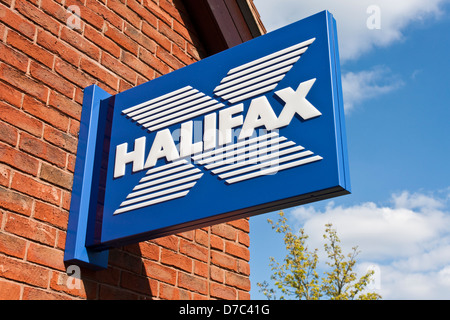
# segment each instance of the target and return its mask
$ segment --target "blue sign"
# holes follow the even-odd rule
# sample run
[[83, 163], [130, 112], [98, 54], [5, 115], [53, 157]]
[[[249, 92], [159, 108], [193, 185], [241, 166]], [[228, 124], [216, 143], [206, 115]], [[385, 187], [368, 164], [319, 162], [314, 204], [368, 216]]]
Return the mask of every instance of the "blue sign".
[[141, 241], [346, 194], [350, 191], [337, 39], [335, 21], [330, 13], [325, 11], [111, 97], [97, 86], [86, 87], [83, 109], [66, 248], [66, 261], [106, 267], [108, 248]]

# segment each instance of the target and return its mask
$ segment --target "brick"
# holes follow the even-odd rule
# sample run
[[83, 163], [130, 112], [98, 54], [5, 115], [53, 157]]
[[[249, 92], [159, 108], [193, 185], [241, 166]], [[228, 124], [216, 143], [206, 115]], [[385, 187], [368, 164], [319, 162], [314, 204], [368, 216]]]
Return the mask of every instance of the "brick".
[[236, 299], [241, 300], [251, 300], [251, 296], [249, 292], [238, 290], [238, 298]]
[[59, 28], [59, 23], [51, 17], [36, 7], [25, 0], [17, 0], [15, 4], [15, 9], [23, 15], [37, 24], [56, 35], [58, 34]]
[[209, 265], [206, 263], [200, 261], [194, 260], [194, 268], [193, 273], [196, 275], [206, 278], [208, 278], [209, 272]]
[[227, 224], [232, 226], [243, 231], [248, 233], [250, 231], [250, 227], [248, 219], [241, 219], [233, 221], [227, 223]]
[[0, 277], [21, 282], [40, 287], [45, 288], [47, 287], [49, 276], [49, 272], [45, 268], [31, 264], [27, 262], [21, 261], [3, 256], [0, 256], [0, 264], [3, 268], [0, 268]]
[[50, 246], [54, 246], [56, 241], [56, 229], [45, 224], [26, 217], [25, 217], [11, 213], [7, 215], [5, 223], [5, 231], [12, 233], [21, 237], [41, 243]]
[[144, 258], [150, 259], [155, 261], [159, 260], [160, 251], [159, 247], [151, 243], [147, 242], [141, 242], [137, 245], [139, 245], [139, 254]]
[[96, 272], [92, 270], [83, 268], [80, 271], [85, 284], [87, 284], [87, 280], [91, 281], [95, 281], [97, 284], [100, 283], [109, 285], [113, 286], [117, 286], [120, 282], [120, 278], [121, 270], [117, 268], [109, 268], [103, 272]]
[[40, 62], [49, 68], [52, 68], [53, 64], [53, 60], [54, 58], [52, 54], [46, 50], [35, 44], [31, 41], [17, 33], [13, 31], [9, 31], [7, 37], [7, 43], [21, 52], [36, 60]]
[[192, 272], [192, 259], [189, 258], [172, 251], [162, 248], [161, 255], [161, 263], [165, 264], [166, 265], [175, 267], [188, 272]]
[[162, 46], [164, 48], [168, 51], [171, 51], [172, 44], [170, 40], [163, 35], [157, 31], [156, 27], [149, 24], [144, 21], [142, 27], [142, 32], [157, 43], [158, 46]]
[[232, 226], [225, 224], [220, 224], [212, 226], [211, 231], [214, 234], [229, 240], [236, 240], [236, 235], [237, 235], [236, 231]]
[[36, 176], [38, 171], [39, 165], [39, 161], [32, 157], [20, 151], [9, 146], [4, 144], [0, 144], [0, 162], [8, 165], [16, 169], [27, 173]]
[[156, 239], [151, 241], [151, 242], [168, 249], [176, 251], [177, 249], [178, 251], [178, 245], [179, 241], [177, 236], [171, 235], [172, 236], [168, 236]]
[[[9, 184], [11, 175], [11, 171], [7, 166], [0, 164], [0, 185], [2, 186], [9, 187]], [[0, 222], [1, 224], [1, 220]]]
[[6, 7], [2, 4], [0, 4], [0, 15], [2, 23], [7, 25], [25, 36], [30, 39], [33, 39], [36, 31], [36, 27], [26, 19], [22, 17], [15, 12]]
[[0, 43], [0, 60], [23, 72], [26, 72], [28, 67], [28, 57], [12, 48], [7, 46], [3, 43]]
[[8, 83], [12, 86], [17, 88], [22, 91], [42, 101], [46, 101], [48, 96], [48, 89], [42, 84], [26, 76], [24, 73], [2, 63], [0, 66], [0, 79]]
[[231, 255], [242, 259], [246, 261], [250, 261], [250, 252], [248, 248], [244, 246], [239, 245], [232, 242], [226, 242], [225, 245], [225, 252]]
[[155, 262], [148, 260], [144, 260], [144, 262], [145, 272], [148, 277], [167, 283], [174, 285], [175, 285], [177, 276], [177, 271], [167, 266], [163, 266]]
[[2, 232], [0, 232], [0, 252], [1, 252], [7, 255], [16, 257], [22, 259], [24, 258], [26, 250], [26, 240], [23, 239], [16, 236], [12, 235]]
[[108, 7], [133, 25], [133, 26], [138, 27], [140, 26], [140, 19], [138, 15], [121, 2], [117, 0], [109, 0], [107, 6], [108, 4]]
[[53, 89], [61, 93], [70, 98], [72, 98], [74, 94], [74, 87], [73, 85], [51, 70], [46, 68], [39, 64], [32, 61], [30, 67], [30, 73], [33, 78], [44, 83]]
[[0, 122], [0, 141], [2, 141], [14, 146], [16, 145], [18, 136], [18, 130], [15, 128], [3, 122]]
[[86, 7], [97, 14], [101, 17], [101, 19], [106, 21], [117, 28], [121, 28], [123, 21], [118, 15], [108, 8], [98, 0], [87, 0], [86, 3]]
[[71, 298], [52, 292], [31, 287], [25, 287], [24, 289], [23, 296], [23, 300], [70, 300]]
[[68, 157], [67, 166], [67, 170], [71, 171], [70, 172], [74, 173], [75, 169], [76, 157], [73, 155], [69, 154]]
[[165, 63], [174, 70], [180, 69], [181, 68], [185, 66], [185, 65], [164, 49], [160, 47], [159, 46], [156, 53], [156, 57], [163, 61]]
[[210, 293], [211, 297], [227, 300], [235, 300], [237, 297], [237, 293], [236, 289], [220, 284], [216, 283], [211, 283], [210, 286]]
[[91, 41], [96, 44], [105, 51], [109, 53], [116, 58], [120, 58], [120, 47], [114, 42], [92, 27], [86, 26], [84, 32], [85, 37]]
[[128, 289], [137, 293], [143, 294], [148, 296], [152, 296], [152, 292], [158, 288], [152, 288], [150, 279], [146, 277], [134, 274], [129, 272], [123, 271], [121, 275], [121, 279], [120, 286], [123, 288]]
[[11, 188], [15, 190], [44, 201], [59, 205], [61, 201], [61, 191], [53, 186], [45, 184], [41, 182], [35, 180], [29, 177], [16, 172], [13, 177], [11, 185]]
[[160, 286], [160, 291], [159, 298], [165, 300], [190, 300], [191, 296], [190, 292], [171, 286], [170, 286], [163, 283]]
[[208, 232], [204, 230], [200, 229], [196, 229], [198, 230], [195, 230], [195, 239], [196, 243], [200, 244], [206, 247], [209, 246], [209, 239]]
[[61, 31], [61, 35], [60, 36], [62, 40], [66, 41], [66, 42], [95, 60], [98, 60], [100, 55], [100, 49], [93, 44], [75, 31], [72, 30], [67, 27], [63, 27]]
[[146, 9], [153, 13], [156, 17], [160, 19], [166, 23], [170, 25], [172, 21], [172, 17], [166, 12], [159, 7], [154, 1], [144, 1], [144, 5]]
[[0, 207], [23, 215], [30, 216], [32, 211], [33, 199], [10, 190], [0, 186]]
[[172, 49], [172, 54], [185, 65], [189, 65], [197, 61], [194, 59], [187, 55], [185, 51], [181, 48], [175, 45], [174, 45]]
[[12, 282], [1, 280], [0, 281], [0, 300], [20, 300], [21, 292], [21, 286], [18, 284]]
[[83, 102], [83, 90], [79, 88], [75, 88], [75, 95], [74, 100], [75, 102], [80, 104], [81, 106]]
[[43, 126], [42, 122], [32, 117], [20, 110], [0, 102], [0, 119], [13, 125], [16, 127], [28, 132], [36, 136], [40, 137], [42, 134]]
[[123, 48], [125, 50], [135, 55], [136, 56], [138, 52], [138, 44], [135, 42], [130, 38], [120, 31], [115, 28], [109, 24], [105, 27], [105, 29], [104, 34], [113, 41], [119, 46]]
[[239, 243], [248, 247], [250, 246], [250, 237], [248, 233], [244, 232], [239, 230], [238, 233], [238, 241]]
[[237, 269], [236, 271], [241, 274], [243, 274], [249, 276], [250, 274], [250, 264], [247, 262], [242, 260], [238, 260], [237, 263]]
[[99, 295], [99, 299], [102, 300], [137, 300], [139, 296], [133, 293], [132, 293], [125, 289], [120, 289], [104, 285], [100, 285]]
[[[66, 293], [72, 296], [75, 296], [86, 300], [90, 296], [85, 292], [89, 290], [89, 285], [85, 285], [86, 281], [81, 280], [74, 277], [70, 277], [69, 275], [64, 272], [52, 271], [52, 275], [50, 281], [50, 289], [60, 292]], [[69, 283], [75, 286], [72, 287], [67, 286]], [[76, 286], [79, 285], [79, 288]], [[74, 282], [77, 281], [77, 283]]]
[[132, 255], [127, 252], [123, 250], [111, 250], [109, 254], [109, 264], [119, 267], [120, 269], [124, 269], [135, 273], [141, 273], [142, 267], [142, 262], [140, 257], [133, 255]]
[[68, 219], [68, 212], [59, 208], [43, 202], [36, 201], [34, 211], [34, 219], [51, 224], [53, 226], [63, 229], [67, 227]]
[[69, 134], [70, 134], [75, 137], [78, 137], [80, 126], [80, 121], [72, 119], [70, 119], [69, 130]]
[[104, 23], [104, 19], [96, 12], [85, 6], [85, 1], [75, 0], [68, 0], [65, 2], [65, 6], [68, 7], [72, 5], [77, 5], [80, 9], [80, 16], [82, 17], [82, 21], [83, 21], [91, 25], [97, 29], [100, 30], [102, 29]]
[[202, 295], [195, 292], [193, 292], [192, 295], [192, 300], [209, 300], [209, 297], [206, 295]]
[[166, 74], [170, 72], [171, 70], [168, 66], [149, 52], [141, 48], [139, 56], [139, 59], [155, 70], [160, 74]]
[[66, 153], [58, 148], [51, 145], [50, 144], [36, 138], [25, 133], [22, 133], [19, 144], [19, 148], [23, 151], [42, 159], [47, 161], [59, 167], [64, 168], [66, 164]]
[[57, 73], [62, 76], [67, 80], [73, 83], [82, 88], [87, 87], [95, 83], [95, 80], [87, 74], [81, 70], [75, 67], [61, 59], [57, 58], [55, 62], [55, 66], [54, 68]]
[[153, 77], [150, 79], [145, 78], [138, 74], [137, 77], [136, 85], [140, 85], [149, 81], [150, 80], [155, 78], [157, 74], [157, 72], [155, 72], [155, 77]]
[[23, 110], [28, 113], [36, 117], [45, 122], [50, 124], [56, 128], [61, 130], [66, 131], [69, 125], [69, 118], [65, 115], [62, 114], [54, 108], [46, 106], [41, 102], [26, 95], [23, 102]]
[[180, 242], [180, 253], [184, 254], [192, 258], [203, 261], [208, 261], [208, 249], [200, 246], [200, 245], [181, 239]]
[[80, 65], [82, 70], [88, 73], [93, 77], [103, 82], [109, 86], [114, 89], [117, 89], [118, 84], [119, 80], [115, 75], [110, 72], [104, 67], [98, 63], [97, 62], [93, 62], [89, 59], [81, 58], [81, 61]]
[[180, 271], [178, 278], [178, 283], [179, 287], [202, 294], [206, 294], [208, 289], [208, 285], [207, 280], [202, 278], [181, 272]]
[[133, 85], [122, 79], [119, 79], [119, 90], [117, 91], [122, 92], [124, 91], [132, 88], [133, 86]]
[[126, 65], [121, 62], [110, 55], [106, 53], [102, 53], [102, 60], [101, 62], [103, 66], [104, 66], [130, 83], [135, 84], [137, 76], [136, 75], [137, 72], [133, 70]]
[[60, 57], [60, 58], [77, 67], [78, 67], [81, 55], [81, 54], [65, 43], [45, 30], [39, 29], [37, 39], [37, 44]]
[[53, 107], [57, 110], [67, 115], [72, 118], [74, 118], [70, 121], [73, 122], [73, 119], [80, 120], [81, 116], [82, 106], [76, 102], [62, 95], [61, 95], [54, 91], [51, 91], [49, 101], [49, 106]]
[[196, 42], [197, 37], [194, 35], [193, 37], [191, 33], [193, 31], [188, 28], [187, 29], [182, 20], [180, 21], [174, 20], [172, 26], [174, 31], [181, 36], [188, 42], [192, 44], [192, 43]]
[[[175, 5], [173, 0], [169, 1], [165, 0], [160, 0], [159, 3], [160, 7], [166, 12], [174, 19], [173, 22], [177, 20], [181, 22], [183, 21], [182, 12], [179, 7], [182, 5], [178, 3]], [[183, 8], [182, 8], [182, 9], [186, 10]]]
[[77, 139], [73, 137], [68, 134], [54, 128], [46, 125], [44, 131], [44, 136], [43, 136], [45, 140], [65, 150], [74, 154], [76, 154], [78, 141]]
[[195, 46], [188, 42], [186, 46], [186, 50], [187, 54], [197, 61], [207, 57], [207, 56], [204, 51], [204, 49], [198, 46]]
[[158, 31], [169, 39], [175, 44], [182, 48], [185, 48], [185, 43], [186, 43], [184, 38], [173, 30], [170, 26], [164, 23], [159, 23], [159, 26]]
[[[63, 6], [53, 1], [41, 1], [40, 4], [40, 8], [46, 13], [50, 16], [59, 21], [65, 24], [70, 14], [69, 13]], [[69, 6], [68, 4], [67, 7]]]
[[233, 271], [237, 269], [237, 263], [236, 258], [231, 257], [223, 253], [219, 252], [212, 251], [211, 254], [211, 263], [215, 265], [229, 270], [233, 270]]
[[139, 2], [135, 0], [128, 0], [127, 2], [127, 6], [132, 10], [139, 16], [140, 16], [142, 20], [150, 24], [150, 25], [157, 26], [157, 22], [158, 20], [155, 15], [141, 4], [139, 0]]
[[37, 264], [49, 267], [57, 270], [64, 271], [65, 267], [63, 262], [64, 252], [61, 250], [56, 249], [46, 246], [34, 243], [30, 243], [29, 247], [27, 251], [27, 261], [33, 262]]
[[211, 280], [221, 283], [223, 283], [225, 280], [225, 271], [222, 269], [218, 267], [214, 266], [210, 266], [210, 274]]
[[153, 40], [149, 38], [139, 30], [127, 23], [124, 28], [124, 33], [139, 44], [141, 46], [153, 53], [155, 53], [157, 44]]
[[[22, 93], [18, 91], [12, 87], [6, 84], [0, 82], [0, 100], [8, 103], [12, 105], [20, 108], [21, 107], [22, 97]], [[1, 103], [2, 105], [5, 103]], [[1, 111], [0, 114], [2, 113]]]
[[225, 246], [224, 239], [218, 236], [211, 234], [210, 237], [210, 244], [211, 248], [216, 249], [222, 251], [223, 251]]
[[186, 239], [189, 240], [193, 241], [194, 239], [194, 232], [195, 231], [192, 230], [183, 232], [177, 234], [178, 236]]
[[56, 245], [55, 247], [60, 249], [63, 250], [65, 249], [66, 237], [66, 231], [56, 230], [57, 236], [57, 240]]
[[230, 286], [235, 287], [242, 290], [249, 291], [250, 291], [251, 287], [250, 281], [248, 277], [231, 272], [226, 272], [225, 279], [225, 284], [229, 285]]
[[0, 2], [1, 2], [10, 7], [12, 3], [12, 0], [0, 0]]
[[71, 194], [72, 193], [63, 191], [63, 199], [62, 208], [68, 211], [70, 210]]

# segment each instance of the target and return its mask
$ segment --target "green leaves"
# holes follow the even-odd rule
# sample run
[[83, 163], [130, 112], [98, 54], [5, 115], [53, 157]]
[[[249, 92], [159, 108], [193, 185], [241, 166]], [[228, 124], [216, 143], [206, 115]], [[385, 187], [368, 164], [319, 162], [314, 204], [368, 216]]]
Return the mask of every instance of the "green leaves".
[[[279, 264], [274, 258], [270, 258], [270, 267], [273, 272], [271, 279], [282, 294], [278, 299], [285, 299], [285, 296], [308, 300], [317, 300], [323, 297], [335, 300], [352, 300], [356, 299], [373, 300], [381, 299], [380, 295], [373, 293], [361, 294], [370, 282], [373, 271], [369, 271], [359, 279], [353, 269], [356, 263], [356, 258], [360, 251], [355, 246], [349, 254], [344, 255], [340, 246], [340, 240], [335, 229], [332, 228], [332, 224], [326, 224], [324, 238], [327, 242], [323, 245], [328, 258], [327, 264], [331, 269], [324, 273], [324, 277], [320, 278], [317, 271], [319, 259], [318, 254], [318, 249], [309, 250], [307, 244], [308, 235], [301, 228], [297, 235], [293, 233], [283, 212], [279, 212], [280, 218], [275, 224], [272, 220], [267, 220], [276, 232], [284, 235], [284, 243], [286, 247], [287, 253], [283, 264]], [[269, 299], [276, 299], [276, 290], [270, 287], [265, 280], [263, 283], [257, 283], [262, 293]]]

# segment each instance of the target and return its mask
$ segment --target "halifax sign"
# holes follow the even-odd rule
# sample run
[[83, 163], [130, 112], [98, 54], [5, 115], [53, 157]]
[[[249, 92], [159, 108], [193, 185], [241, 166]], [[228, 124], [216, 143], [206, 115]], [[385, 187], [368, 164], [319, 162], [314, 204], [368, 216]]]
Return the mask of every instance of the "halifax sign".
[[340, 72], [335, 20], [329, 12], [325, 11], [280, 29], [113, 96], [94, 85], [85, 89], [65, 253], [65, 263], [82, 264], [96, 268], [107, 267], [108, 249], [198, 228], [347, 194], [350, 190]]

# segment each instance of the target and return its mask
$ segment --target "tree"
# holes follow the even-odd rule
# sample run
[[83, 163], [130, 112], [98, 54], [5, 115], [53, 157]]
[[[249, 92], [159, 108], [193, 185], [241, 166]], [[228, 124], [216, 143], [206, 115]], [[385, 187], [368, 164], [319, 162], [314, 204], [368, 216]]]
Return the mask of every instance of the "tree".
[[284, 241], [287, 252], [283, 265], [279, 263], [271, 256], [270, 265], [273, 272], [271, 278], [275, 283], [276, 289], [270, 287], [268, 282], [257, 283], [264, 295], [269, 299], [276, 299], [277, 289], [281, 291], [280, 299], [286, 299], [286, 297], [293, 297], [297, 299], [316, 300], [323, 298], [335, 300], [378, 300], [382, 297], [375, 293], [362, 293], [370, 282], [374, 271], [370, 271], [358, 279], [353, 269], [356, 263], [356, 258], [359, 253], [357, 247], [353, 247], [349, 254], [344, 255], [340, 246], [340, 240], [335, 229], [332, 228], [332, 224], [326, 224], [324, 238], [327, 242], [323, 245], [328, 258], [327, 264], [331, 269], [324, 273], [324, 277], [320, 278], [317, 271], [319, 262], [318, 249], [311, 251], [307, 245], [308, 234], [306, 235], [304, 229], [300, 229], [298, 235], [294, 234], [288, 224], [283, 212], [279, 212], [279, 222], [268, 221], [276, 232], [284, 235]]

